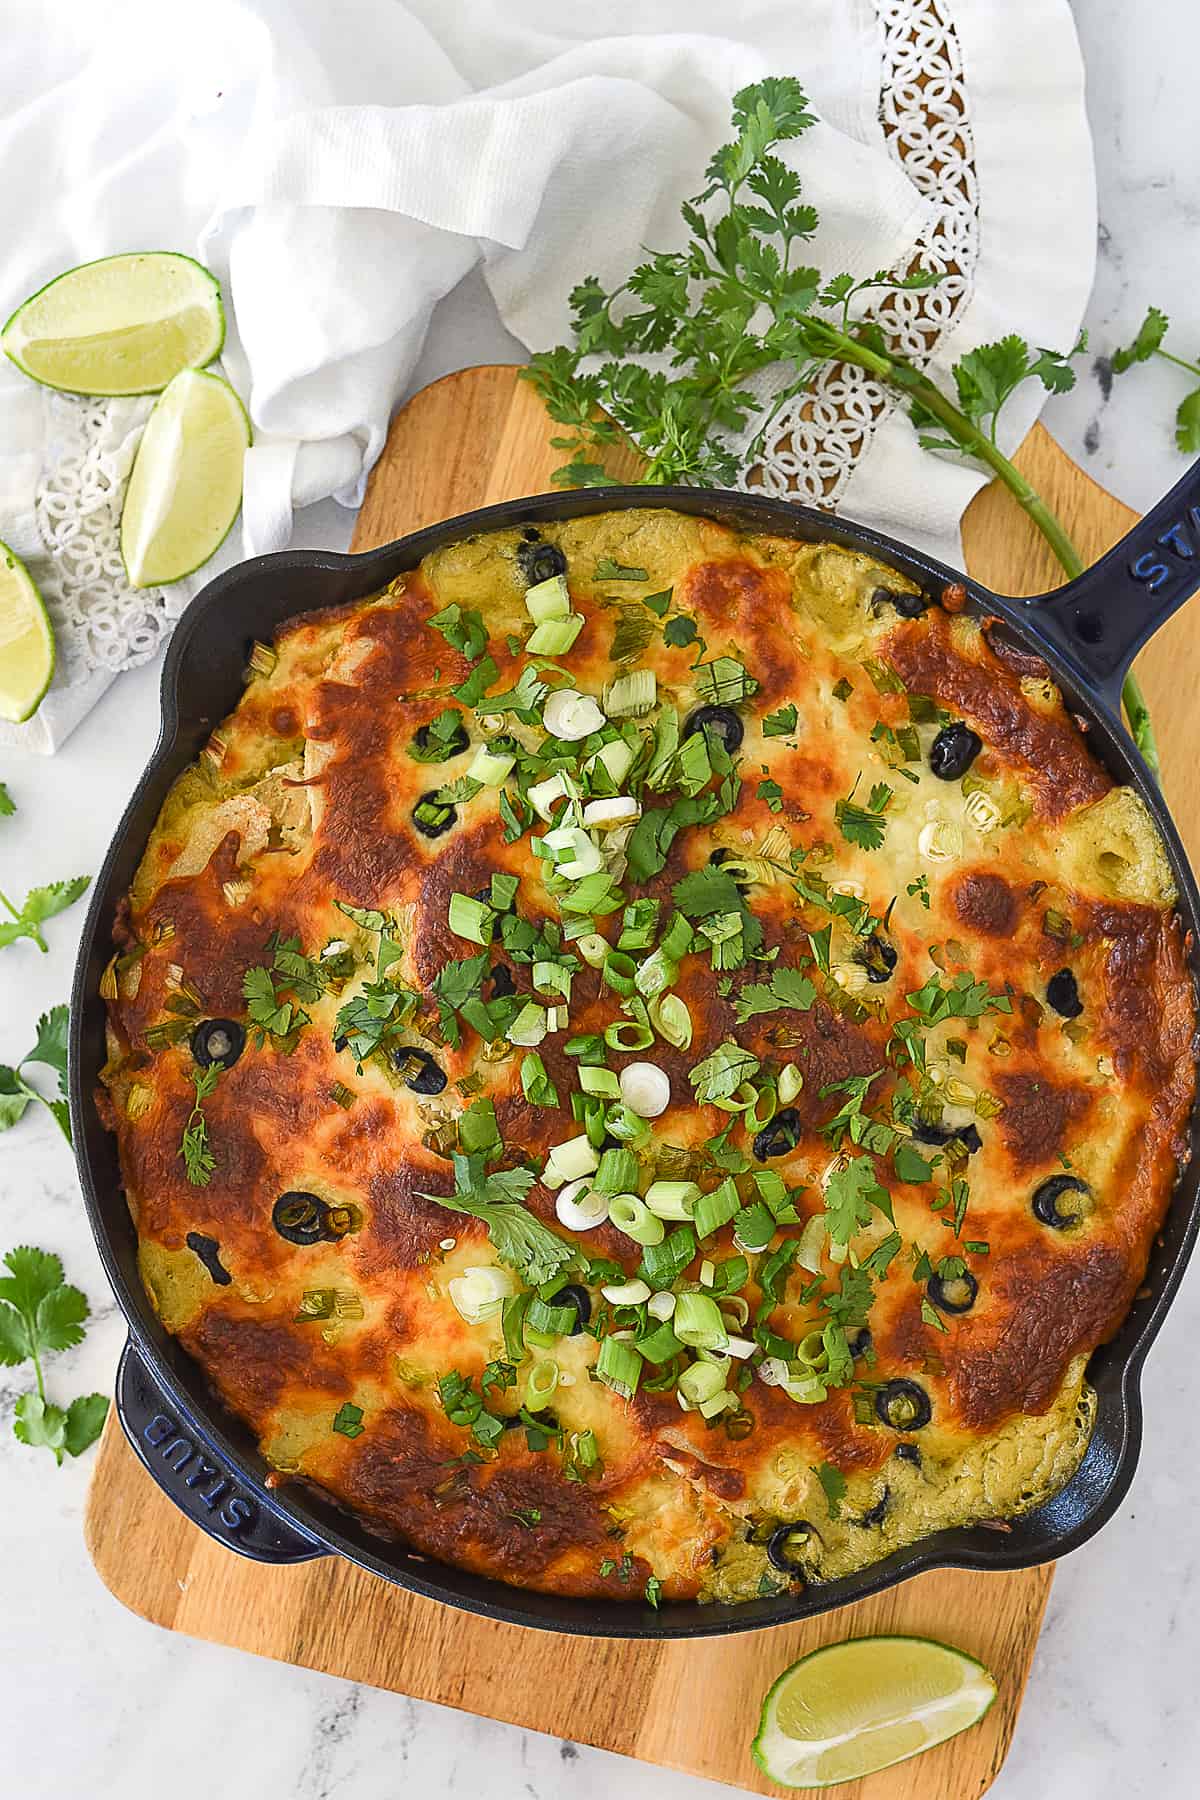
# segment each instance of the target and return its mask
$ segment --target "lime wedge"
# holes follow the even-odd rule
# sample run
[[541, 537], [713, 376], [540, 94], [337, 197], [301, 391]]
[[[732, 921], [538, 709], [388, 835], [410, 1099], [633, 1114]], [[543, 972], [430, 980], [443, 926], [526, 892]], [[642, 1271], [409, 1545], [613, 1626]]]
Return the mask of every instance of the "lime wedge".
[[207, 365], [220, 351], [224, 338], [224, 318], [218, 282], [192, 258], [168, 251], [115, 255], [79, 266], [57, 277], [18, 307], [0, 332], [0, 345], [16, 365], [38, 382], [67, 392], [103, 396], [159, 392], [180, 370]]
[[767, 1777], [784, 1786], [818, 1788], [858, 1779], [920, 1753], [979, 1721], [996, 1697], [996, 1683], [981, 1663], [959, 1651], [929, 1639], [901, 1636], [875, 1636], [848, 1640], [819, 1649], [792, 1665], [778, 1678], [766, 1697], [752, 1754]]
[[144, 587], [172, 582], [195, 570], [212, 556], [230, 530], [241, 504], [244, 456], [252, 437], [248, 417], [236, 393], [220, 376], [187, 369], [170, 382], [150, 413], [132, 468], [121, 517], [121, 548], [131, 586]]
[[55, 668], [55, 647], [52, 627], [39, 591], [24, 564], [9, 547], [0, 542], [0, 718], [20, 723], [33, 715], [48, 687]]

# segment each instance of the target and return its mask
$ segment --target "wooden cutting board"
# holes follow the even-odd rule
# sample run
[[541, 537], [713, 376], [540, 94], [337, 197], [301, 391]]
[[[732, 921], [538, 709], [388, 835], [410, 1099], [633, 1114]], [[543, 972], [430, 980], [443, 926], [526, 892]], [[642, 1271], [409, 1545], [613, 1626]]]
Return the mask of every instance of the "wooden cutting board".
[[[1012, 1574], [930, 1573], [876, 1598], [811, 1621], [722, 1639], [656, 1644], [559, 1637], [485, 1621], [401, 1591], [333, 1557], [293, 1567], [258, 1566], [219, 1548], [192, 1526], [142, 1470], [111, 1413], [96, 1462], [84, 1524], [88, 1547], [102, 1580], [129, 1609], [166, 1628], [618, 1752], [760, 1793], [784, 1793], [760, 1777], [747, 1750], [765, 1689], [787, 1664], [824, 1642], [878, 1631], [923, 1634], [951, 1641], [982, 1659], [999, 1678], [1000, 1699], [979, 1726], [920, 1758], [830, 1793], [838, 1800], [968, 1800], [990, 1786], [1008, 1750], [1053, 1574], [1053, 1566]], [[353, 548], [367, 549], [450, 515], [546, 488], [560, 456], [549, 446], [550, 426], [532, 390], [509, 367], [482, 367], [449, 376], [417, 395], [397, 416], [356, 524]], [[1200, 614], [1195, 601], [1163, 631], [1141, 663], [1179, 821], [1194, 857], [1200, 852], [1200, 786], [1187, 788], [1188, 700], [1200, 688]], [[1005, 494], [989, 489], [975, 499], [963, 524], [971, 572], [999, 591], [1030, 594], [1056, 585], [1055, 566], [1040, 540]], [[1053, 503], [1084, 553], [1093, 559], [1129, 527], [1135, 516], [1091, 481], [1037, 427], [1017, 461]]]

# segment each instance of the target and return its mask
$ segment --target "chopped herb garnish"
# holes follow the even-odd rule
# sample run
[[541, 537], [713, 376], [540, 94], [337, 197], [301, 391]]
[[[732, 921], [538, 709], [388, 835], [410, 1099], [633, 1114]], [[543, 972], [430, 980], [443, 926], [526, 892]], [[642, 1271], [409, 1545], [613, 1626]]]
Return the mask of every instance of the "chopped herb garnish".
[[595, 581], [615, 580], [645, 582], [648, 578], [648, 572], [643, 568], [623, 565], [608, 557], [597, 559], [593, 577]]
[[764, 716], [762, 724], [763, 735], [767, 737], [778, 737], [791, 735], [796, 731], [798, 723], [798, 710], [795, 704], [789, 704]]
[[782, 1009], [808, 1011], [817, 998], [817, 991], [811, 980], [799, 970], [784, 967], [773, 970], [769, 983], [754, 983], [742, 988], [735, 1001], [735, 1010], [738, 1024], [744, 1023], [751, 1017]]
[[845, 1496], [847, 1486], [845, 1476], [837, 1469], [826, 1462], [813, 1467], [813, 1472], [817, 1477], [825, 1496], [830, 1518], [835, 1520], [840, 1517], [841, 1503]]
[[847, 841], [863, 849], [874, 850], [883, 846], [886, 822], [883, 815], [894, 793], [887, 784], [879, 783], [872, 787], [867, 808], [857, 805], [852, 798], [839, 799], [835, 806], [835, 820], [842, 835]]
[[184, 1160], [188, 1182], [194, 1186], [206, 1186], [216, 1165], [209, 1142], [207, 1121], [203, 1112], [203, 1103], [212, 1093], [223, 1070], [222, 1063], [214, 1062], [202, 1067], [193, 1067], [189, 1073], [194, 1089], [194, 1101], [186, 1122], [181, 1141], [180, 1156]]
[[432, 629], [440, 633], [452, 647], [458, 650], [471, 662], [477, 662], [487, 647], [487, 633], [482, 616], [477, 610], [464, 610], [455, 602], [430, 617], [427, 622]]
[[485, 1173], [483, 1155], [454, 1153], [452, 1157], [456, 1186], [452, 1196], [423, 1192], [421, 1197], [448, 1209], [482, 1219], [498, 1257], [534, 1287], [551, 1279], [576, 1262], [576, 1251], [555, 1234], [521, 1203], [537, 1179], [530, 1170], [518, 1168]]
[[332, 1423], [332, 1430], [336, 1433], [352, 1439], [357, 1438], [363, 1431], [363, 1409], [347, 1401], [341, 1406]]

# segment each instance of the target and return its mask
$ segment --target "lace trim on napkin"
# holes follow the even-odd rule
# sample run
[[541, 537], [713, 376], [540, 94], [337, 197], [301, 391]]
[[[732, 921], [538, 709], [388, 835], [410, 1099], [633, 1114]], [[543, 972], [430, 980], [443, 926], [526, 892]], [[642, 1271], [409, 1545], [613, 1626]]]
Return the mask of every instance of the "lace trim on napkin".
[[[921, 365], [970, 304], [979, 245], [978, 197], [969, 104], [959, 40], [941, 0], [875, 0], [883, 36], [880, 116], [889, 150], [936, 213], [900, 274], [917, 268], [936, 271], [945, 277], [936, 288], [888, 295], [866, 307], [866, 315], [881, 326], [890, 344]], [[895, 396], [859, 368], [828, 363], [807, 390], [781, 405], [765, 434], [761, 459], [740, 481], [743, 488], [830, 509], [836, 507], [846, 483], [880, 423], [896, 406]]]
[[[122, 490], [151, 404], [150, 399], [84, 400], [47, 393], [49, 454], [37, 492], [36, 519], [47, 557], [42, 583], [56, 629], [63, 674], [73, 683], [98, 670], [118, 672], [153, 657], [185, 606], [191, 588], [131, 590], [118, 549]], [[892, 295], [868, 309], [898, 348], [922, 363], [968, 305], [978, 253], [978, 203], [969, 105], [958, 38], [947, 14], [948, 0], [875, 0], [883, 37], [881, 119], [890, 151], [922, 194], [934, 203], [936, 214], [908, 265], [937, 270], [947, 277], [936, 289]], [[833, 508], [878, 425], [894, 407], [894, 398], [863, 372], [841, 365], [828, 365], [809, 390], [782, 405], [767, 433], [761, 460], [742, 480], [746, 488]]]

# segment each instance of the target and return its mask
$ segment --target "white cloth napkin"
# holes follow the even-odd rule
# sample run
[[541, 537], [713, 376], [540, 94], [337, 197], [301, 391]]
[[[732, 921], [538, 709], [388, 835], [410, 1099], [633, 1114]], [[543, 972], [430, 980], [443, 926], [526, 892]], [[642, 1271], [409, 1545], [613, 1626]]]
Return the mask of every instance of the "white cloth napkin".
[[[120, 249], [166, 247], [196, 252], [221, 278], [231, 322], [223, 364], [250, 406], [257, 442], [247, 457], [241, 550], [252, 555], [288, 542], [294, 502], [329, 494], [356, 505], [438, 301], [479, 261], [506, 325], [533, 349], [565, 338], [568, 290], [587, 273], [618, 283], [645, 245], [672, 246], [682, 237], [678, 206], [728, 129], [730, 94], [767, 73], [797, 73], [812, 96], [822, 122], [786, 151], [823, 216], [813, 261], [861, 274], [898, 263], [928, 220], [929, 206], [886, 150], [878, 118], [880, 28], [873, 0], [702, 0], [593, 0], [585, 8], [538, 0], [124, 0], [99, 9], [86, 0], [8, 0], [0, 84], [0, 239], [6, 246], [1, 301], [14, 303], [61, 269]], [[1064, 0], [1009, 0], [1001, 26], [986, 27], [987, 0], [954, 0], [984, 45], [1011, 34], [996, 87], [996, 119], [1022, 82], [1039, 82], [1069, 121], [1062, 133], [1081, 229], [1051, 243], [1063, 207], [1048, 203], [1032, 275], [1021, 266], [1015, 234], [1000, 246], [1013, 264], [979, 339], [1014, 326], [1058, 346], [1074, 335], [1090, 279], [1093, 208], [1076, 50]], [[896, 522], [914, 510], [925, 535], [947, 551], [972, 478], [938, 467], [899, 438], [881, 447], [876, 511]], [[19, 450], [0, 457], [0, 535], [29, 528], [38, 459], [31, 398], [0, 385], [0, 427], [21, 413]], [[57, 744], [90, 697], [51, 691], [39, 717], [42, 749]], [[1037, 16], [1037, 71], [1023, 63]], [[873, 511], [870, 481], [856, 510]]]

